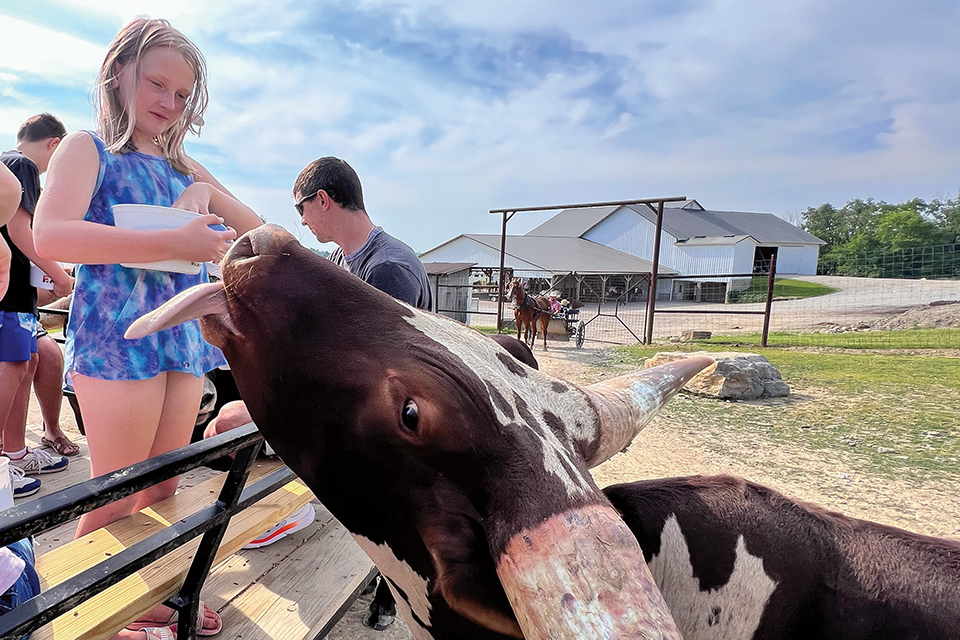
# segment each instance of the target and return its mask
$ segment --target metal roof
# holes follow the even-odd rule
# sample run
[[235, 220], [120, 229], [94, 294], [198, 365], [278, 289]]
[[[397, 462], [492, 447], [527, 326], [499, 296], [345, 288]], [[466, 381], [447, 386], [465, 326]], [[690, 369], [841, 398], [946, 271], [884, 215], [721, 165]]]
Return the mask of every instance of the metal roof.
[[682, 244], [685, 246], [694, 246], [692, 245], [703, 246], [734, 245], [746, 239], [752, 237], [747, 235], [729, 235], [723, 236], [706, 237], [700, 236], [690, 238], [685, 240], [677, 241], [677, 244]]
[[[578, 237], [542, 237], [526, 235], [522, 236], [506, 236], [506, 254], [537, 266], [545, 271], [556, 273], [603, 274], [639, 274], [651, 272], [651, 262]], [[499, 252], [501, 236], [492, 234], [464, 234], [465, 237], [489, 247]], [[667, 274], [677, 274], [678, 272], [661, 265], [658, 273]]]
[[526, 236], [551, 237], [563, 237], [576, 238], [581, 237], [591, 229], [621, 207], [615, 206], [578, 208], [564, 210], [544, 222], [526, 234]]
[[[780, 218], [773, 214], [670, 208], [665, 208], [663, 218], [663, 230], [682, 242], [694, 238], [720, 238], [732, 236], [751, 236], [761, 245], [776, 244], [825, 244], [825, 242]], [[656, 214], [646, 207], [630, 206], [631, 209], [652, 223], [656, 224]]]
[[428, 275], [447, 275], [472, 268], [477, 263], [461, 263], [439, 262], [429, 262], [425, 263], [422, 263]]
[[[709, 239], [695, 244], [729, 244], [728, 238], [750, 236], [760, 244], [825, 244], [825, 242], [772, 214], [705, 210], [696, 200], [665, 203], [662, 229], [682, 243], [695, 239]], [[564, 210], [527, 233], [526, 236], [568, 237], [572, 238], [581, 237], [621, 208], [628, 208], [655, 224], [657, 215], [650, 207], [639, 205], [627, 205], [623, 207], [576, 208]], [[716, 238], [716, 243], [708, 240]]]

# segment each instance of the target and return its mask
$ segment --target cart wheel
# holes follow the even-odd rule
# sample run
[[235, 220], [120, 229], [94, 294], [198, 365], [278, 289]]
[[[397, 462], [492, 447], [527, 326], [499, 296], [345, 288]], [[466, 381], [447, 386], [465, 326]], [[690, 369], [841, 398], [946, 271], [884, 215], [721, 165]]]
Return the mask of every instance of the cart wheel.
[[582, 348], [585, 336], [585, 326], [583, 321], [580, 321], [576, 328], [575, 339], [575, 343], [577, 348]]

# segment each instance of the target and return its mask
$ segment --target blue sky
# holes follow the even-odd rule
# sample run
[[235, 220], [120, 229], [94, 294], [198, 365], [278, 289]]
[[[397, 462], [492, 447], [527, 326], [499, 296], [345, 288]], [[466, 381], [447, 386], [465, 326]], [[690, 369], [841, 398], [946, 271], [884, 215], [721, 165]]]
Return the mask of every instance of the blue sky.
[[[870, 197], [892, 202], [957, 196], [960, 181], [960, 4], [954, 0], [794, 0], [790, 2], [685, 0], [532, 2], [496, 0], [314, 2], [303, 0], [197, 2], [193, 0], [34, 0], [0, 5], [0, 140], [12, 148], [19, 123], [34, 113], [47, 110], [61, 117], [70, 130], [93, 127], [89, 92], [109, 41], [122, 25], [137, 15], [167, 18], [199, 46], [208, 62], [211, 100], [201, 137], [188, 140], [188, 151], [260, 215], [295, 232], [309, 246], [319, 246], [299, 225], [289, 193], [300, 168], [316, 157], [333, 154], [350, 162], [361, 176], [370, 217], [421, 252], [462, 233], [498, 233], [500, 222], [488, 209], [679, 195], [696, 198], [709, 209], [770, 212], [795, 222], [806, 207]], [[525, 233], [548, 215], [517, 214], [509, 231]]]

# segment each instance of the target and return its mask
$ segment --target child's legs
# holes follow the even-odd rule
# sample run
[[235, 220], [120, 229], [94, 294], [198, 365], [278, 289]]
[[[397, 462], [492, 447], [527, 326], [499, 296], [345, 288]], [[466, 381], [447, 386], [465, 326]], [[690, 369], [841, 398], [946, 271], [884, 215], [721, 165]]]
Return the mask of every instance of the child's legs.
[[33, 378], [34, 389], [40, 408], [42, 417], [47, 433], [55, 436], [61, 433], [59, 423], [63, 395], [62, 390], [62, 385], [64, 358], [59, 346], [52, 337], [46, 335], [38, 339], [38, 354], [39, 358], [36, 371]]
[[[166, 372], [166, 390], [158, 429], [149, 456], [153, 457], [180, 448], [189, 444], [197, 418], [203, 391], [203, 378], [180, 372]], [[173, 495], [177, 490], [178, 478], [174, 478], [141, 491], [135, 511], [143, 508]]]
[[20, 321], [21, 314], [13, 312], [0, 312], [0, 428], [4, 433], [4, 444], [7, 451], [19, 451], [25, 446], [24, 437], [26, 414], [26, 406], [23, 402], [29, 403], [29, 385], [27, 389], [27, 396], [23, 398], [23, 382], [31, 380], [36, 364], [36, 343], [33, 326], [24, 326]]
[[[83, 413], [87, 440], [90, 453], [91, 476], [96, 477], [147, 459], [157, 434], [166, 388], [166, 374], [162, 373], [152, 379], [127, 381], [109, 381], [74, 374], [73, 379], [74, 388]], [[76, 536], [79, 537], [132, 513], [139, 496], [136, 494], [104, 506], [81, 517]]]
[[3, 450], [10, 452], [20, 451], [26, 446], [25, 439], [25, 430], [29, 405], [30, 391], [32, 380], [37, 364], [37, 353], [33, 353], [28, 361], [24, 363], [24, 375], [16, 390], [8, 415], [3, 427]]
[[[23, 435], [12, 433], [8, 436], [6, 432], [9, 417], [12, 415], [17, 396], [30, 368], [30, 360], [20, 362], [0, 362], [0, 428], [3, 432], [3, 443], [7, 446], [16, 446], [17, 441], [23, 439]], [[15, 451], [22, 449], [24, 445], [20, 445]]]

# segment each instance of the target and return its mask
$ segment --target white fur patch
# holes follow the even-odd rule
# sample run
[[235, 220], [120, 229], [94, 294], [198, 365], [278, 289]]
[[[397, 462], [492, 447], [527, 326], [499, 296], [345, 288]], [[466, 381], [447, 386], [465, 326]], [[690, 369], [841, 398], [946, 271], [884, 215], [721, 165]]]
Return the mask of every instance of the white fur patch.
[[[361, 535], [351, 534], [357, 543], [384, 575], [389, 577], [388, 584], [396, 602], [398, 612], [406, 622], [415, 640], [435, 640], [428, 629], [431, 625], [430, 617], [431, 605], [428, 598], [428, 580], [420, 575], [407, 563], [398, 559], [387, 544], [378, 545]], [[405, 599], [396, 590], [391, 581], [404, 591]]]
[[676, 622], [684, 640], [750, 640], [756, 632], [766, 605], [777, 585], [764, 571], [761, 559], [750, 554], [746, 549], [743, 536], [738, 536], [734, 569], [728, 582], [721, 587], [706, 592], [700, 591], [698, 578], [694, 577], [687, 542], [681, 531], [675, 516], [671, 515], [665, 524], [662, 532], [660, 553], [652, 558], [649, 568]]
[[[463, 361], [464, 365], [489, 385], [496, 389], [514, 411], [513, 419], [503, 413], [491, 397], [490, 402], [501, 425], [517, 422], [531, 431], [542, 444], [543, 467], [562, 481], [570, 498], [590, 492], [589, 480], [577, 473], [570, 473], [576, 466], [570, 457], [571, 447], [560, 441], [542, 418], [545, 410], [565, 420], [567, 432], [573, 439], [595, 441], [598, 436], [598, 415], [580, 390], [569, 384], [566, 392], [557, 392], [552, 386], [553, 379], [523, 365], [527, 372], [527, 376], [517, 376], [496, 355], [505, 352], [491, 340], [479, 340], [476, 331], [450, 319], [417, 311], [413, 317], [404, 317], [409, 323], [428, 337], [444, 346]], [[514, 393], [521, 396], [541, 433], [537, 433], [530, 425], [524, 425], [514, 398]], [[577, 433], [577, 424], [582, 431]]]

